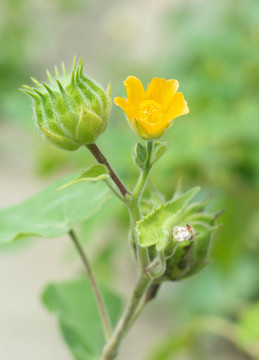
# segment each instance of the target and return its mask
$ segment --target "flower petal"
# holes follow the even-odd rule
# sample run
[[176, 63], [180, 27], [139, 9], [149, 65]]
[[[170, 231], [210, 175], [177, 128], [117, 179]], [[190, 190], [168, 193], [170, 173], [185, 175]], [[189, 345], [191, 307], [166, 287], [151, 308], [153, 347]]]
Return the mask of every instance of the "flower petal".
[[146, 97], [149, 99], [155, 100], [157, 102], [162, 106], [164, 112], [167, 112], [168, 108], [169, 105], [172, 100], [172, 99], [179, 87], [179, 84], [177, 80], [167, 80], [163, 78], [153, 78], [151, 82], [148, 86], [146, 93]]
[[162, 136], [166, 130], [170, 127], [172, 122], [168, 122], [165, 118], [160, 122], [155, 124], [145, 123], [147, 122], [142, 122], [137, 119], [135, 121], [135, 126], [137, 129], [140, 136], [145, 139], [156, 139]]
[[175, 94], [169, 106], [166, 116], [167, 121], [170, 121], [179, 116], [182, 115], [189, 113], [189, 109], [186, 101], [182, 93], [179, 92]]
[[117, 97], [115, 98], [114, 99], [114, 103], [118, 106], [119, 106], [124, 110], [128, 105], [128, 103], [126, 99], [125, 98]]
[[140, 102], [144, 100], [145, 96], [145, 91], [143, 86], [141, 82], [137, 77], [133, 76], [129, 76], [124, 82], [125, 87], [126, 89], [128, 100], [129, 105], [133, 106], [138, 106]]
[[130, 106], [125, 98], [116, 97], [114, 100], [114, 102], [116, 105], [121, 107], [130, 121], [131, 123], [137, 115], [137, 108], [134, 106]]

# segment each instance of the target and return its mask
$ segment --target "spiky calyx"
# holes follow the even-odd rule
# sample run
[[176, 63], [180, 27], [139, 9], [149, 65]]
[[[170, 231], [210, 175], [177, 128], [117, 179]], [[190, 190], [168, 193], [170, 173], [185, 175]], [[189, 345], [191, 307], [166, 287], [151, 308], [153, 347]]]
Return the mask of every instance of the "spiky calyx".
[[55, 78], [54, 80], [47, 69], [47, 73], [49, 80], [49, 84], [40, 83], [32, 77], [32, 80], [37, 87], [32, 87], [25, 85], [20, 90], [28, 95], [33, 99], [34, 117], [36, 127], [43, 138], [50, 143], [63, 149], [71, 151], [77, 149], [81, 146], [95, 142], [99, 135], [103, 133], [107, 127], [108, 123], [108, 118], [111, 102], [111, 90], [110, 83], [106, 92], [98, 83], [87, 76], [83, 72], [83, 68], [84, 64], [81, 58], [77, 66], [75, 57], [71, 74], [68, 74], [64, 65], [62, 62], [63, 75], [61, 76], [56, 66], [55, 68]]
[[213, 235], [219, 226], [217, 222], [218, 217], [222, 214], [222, 210], [214, 214], [206, 211], [206, 207], [211, 199], [209, 198], [200, 202], [191, 203], [191, 201], [198, 192], [200, 188], [196, 187], [183, 194], [178, 194], [173, 200], [154, 208], [148, 213], [137, 223], [136, 232], [139, 245], [143, 247], [149, 247], [149, 255], [152, 261], [155, 261], [158, 252], [162, 252], [165, 263], [165, 270], [163, 274], [156, 278], [156, 282], [181, 280], [198, 272], [209, 262], [210, 250]]
[[[164, 280], [178, 281], [193, 275], [203, 269], [210, 261], [210, 251], [214, 233], [219, 227], [217, 220], [222, 213], [222, 211], [215, 213], [208, 213], [206, 210], [207, 200], [189, 205], [184, 212], [179, 225], [189, 228], [191, 223], [192, 233], [192, 238], [184, 241], [178, 242], [173, 256], [167, 259], [167, 263], [166, 270], [163, 276], [160, 280]], [[172, 236], [172, 241], [176, 241], [175, 240]]]

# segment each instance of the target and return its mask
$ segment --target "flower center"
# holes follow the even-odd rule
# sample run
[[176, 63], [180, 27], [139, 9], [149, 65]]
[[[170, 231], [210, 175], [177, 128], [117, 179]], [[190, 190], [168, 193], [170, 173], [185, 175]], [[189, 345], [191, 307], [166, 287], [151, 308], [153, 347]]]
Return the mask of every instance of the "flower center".
[[160, 122], [163, 116], [163, 114], [161, 110], [161, 105], [156, 102], [153, 100], [146, 100], [142, 102], [141, 102], [139, 106], [139, 120], [142, 122], [151, 124], [155, 124]]

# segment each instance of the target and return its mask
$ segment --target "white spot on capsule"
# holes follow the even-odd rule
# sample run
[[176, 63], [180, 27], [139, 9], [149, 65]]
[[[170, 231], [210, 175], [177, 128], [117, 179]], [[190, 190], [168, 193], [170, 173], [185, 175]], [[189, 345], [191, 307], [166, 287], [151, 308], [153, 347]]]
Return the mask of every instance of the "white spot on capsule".
[[186, 241], [190, 241], [194, 240], [195, 236], [195, 234], [194, 230], [192, 226], [187, 224], [186, 227], [176, 226], [174, 227], [173, 232], [173, 238], [178, 242]]

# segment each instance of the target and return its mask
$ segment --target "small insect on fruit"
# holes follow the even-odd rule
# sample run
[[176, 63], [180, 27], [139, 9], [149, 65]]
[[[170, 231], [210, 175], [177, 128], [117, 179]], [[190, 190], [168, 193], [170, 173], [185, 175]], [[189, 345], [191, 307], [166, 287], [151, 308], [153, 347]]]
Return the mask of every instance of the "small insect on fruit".
[[174, 227], [173, 232], [173, 237], [177, 242], [188, 241], [193, 241], [195, 238], [195, 233], [193, 228], [191, 225], [187, 224], [185, 227], [177, 226]]

